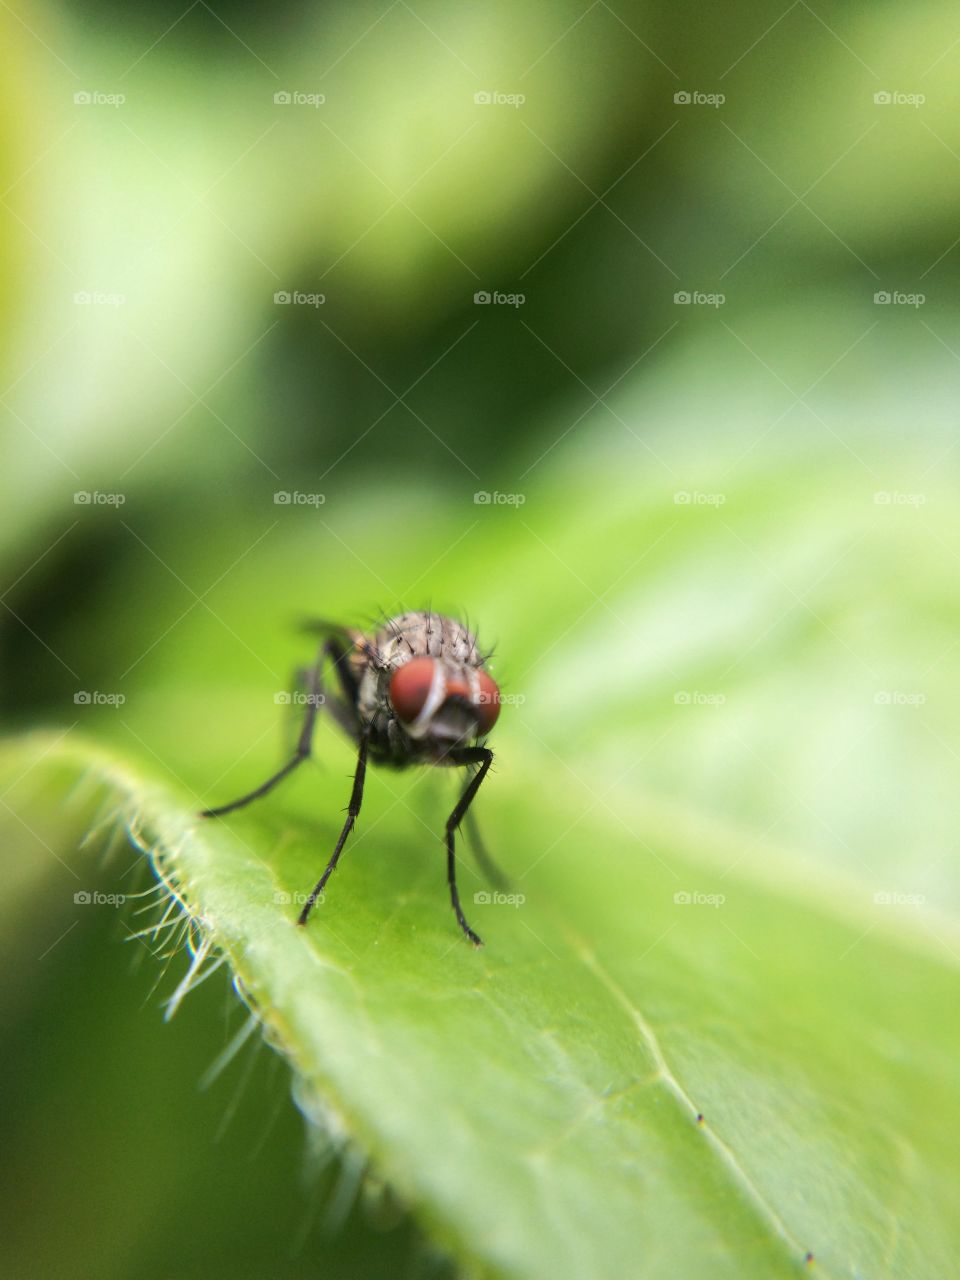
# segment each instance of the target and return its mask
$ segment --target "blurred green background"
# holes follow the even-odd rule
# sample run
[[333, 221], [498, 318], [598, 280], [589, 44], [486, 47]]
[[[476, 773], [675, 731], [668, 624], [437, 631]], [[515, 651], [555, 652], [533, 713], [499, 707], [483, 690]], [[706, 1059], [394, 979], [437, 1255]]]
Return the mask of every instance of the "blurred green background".
[[[220, 801], [266, 774], [281, 750], [276, 694], [306, 653], [293, 624], [309, 612], [352, 620], [425, 603], [470, 616], [499, 648], [497, 672], [525, 701], [502, 719], [503, 773], [566, 768], [603, 781], [625, 805], [645, 795], [736, 833], [761, 874], [844, 875], [874, 893], [922, 897], [921, 929], [934, 949], [954, 933], [956, 820], [957, 394], [960, 383], [960, 27], [951, 5], [571, 4], [207, 4], [14, 4], [2, 7], [0, 503], [2, 718], [8, 732], [40, 724], [95, 733], [159, 776], [209, 781]], [[4, 803], [4, 1096], [15, 1099], [0, 1148], [7, 1198], [1, 1235], [10, 1275], [444, 1275], [447, 1269], [402, 1215], [358, 1202], [332, 1236], [313, 1211], [350, 1172], [311, 1156], [279, 1062], [263, 1049], [233, 1067], [205, 1094], [195, 1085], [243, 1018], [218, 976], [166, 1027], [158, 1014], [175, 981], [145, 955], [132, 977], [115, 954], [128, 931], [107, 911], [76, 910], [52, 832], [29, 831]], [[76, 854], [86, 890], [117, 876]], [[106, 1206], [123, 1233], [97, 1230]]]

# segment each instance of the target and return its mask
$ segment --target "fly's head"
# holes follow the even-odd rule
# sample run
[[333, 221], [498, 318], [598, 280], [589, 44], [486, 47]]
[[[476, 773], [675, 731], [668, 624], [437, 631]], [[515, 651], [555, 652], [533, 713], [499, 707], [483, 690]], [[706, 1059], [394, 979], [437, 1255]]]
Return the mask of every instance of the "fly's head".
[[469, 664], [459, 664], [442, 657], [419, 656], [410, 658], [392, 672], [389, 684], [389, 698], [392, 709], [407, 735], [414, 740], [442, 751], [458, 745], [464, 745], [490, 732], [498, 718], [500, 707], [500, 693], [496, 683], [485, 669]]
[[375, 647], [379, 666], [377, 701], [418, 749], [419, 754], [441, 756], [452, 748], [467, 745], [490, 732], [500, 713], [499, 687], [485, 668], [485, 661], [470, 630], [454, 619], [430, 612], [412, 612], [390, 619], [376, 635]]

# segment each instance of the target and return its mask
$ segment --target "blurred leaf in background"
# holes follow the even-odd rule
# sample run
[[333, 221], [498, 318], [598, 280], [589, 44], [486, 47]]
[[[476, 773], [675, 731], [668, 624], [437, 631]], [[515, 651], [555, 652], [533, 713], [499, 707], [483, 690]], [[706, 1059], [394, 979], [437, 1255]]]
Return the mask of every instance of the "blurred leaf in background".
[[[370, 1275], [558, 1272], [574, 1208], [560, 1201], [591, 1160], [633, 1189], [633, 1232], [583, 1237], [568, 1266], [639, 1274], [793, 1274], [809, 1247], [825, 1274], [944, 1275], [956, 1246], [945, 1220], [955, 1198], [956, 974], [957, 436], [960, 160], [957, 23], [951, 7], [552, 5], [331, 4], [122, 6], [5, 6], [2, 47], [0, 517], [3, 753], [5, 1096], [17, 1098], [3, 1147], [6, 1182], [21, 1189], [1, 1235], [12, 1275]], [[159, 1009], [184, 973], [180, 953], [162, 970], [130, 936], [156, 919], [74, 901], [75, 893], [152, 883], [134, 849], [78, 848], [91, 810], [82, 762], [119, 761], [141, 787], [162, 779], [176, 797], [152, 810], [156, 825], [259, 781], [283, 750], [280, 693], [306, 654], [294, 623], [311, 611], [352, 621], [425, 602], [478, 620], [508, 694], [482, 814], [500, 859], [531, 897], [531, 910], [496, 916], [487, 955], [453, 952], [435, 833], [449, 791], [438, 778], [373, 781], [370, 809], [308, 948], [276, 968], [257, 955], [227, 835], [223, 883], [190, 883], [193, 911], [226, 892], [230, 929], [215, 936], [297, 1069], [307, 1137], [288, 1098], [286, 1067], [247, 1043], [206, 1094], [195, 1086], [243, 1025], [243, 1009], [214, 976], [165, 1027]], [[481, 1044], [500, 1018], [516, 1045], [502, 1072], [516, 1086], [484, 1151], [517, 1173], [524, 1114], [575, 1125], [550, 1153], [548, 1195], [515, 1201], [517, 1224], [503, 1231], [487, 1165], [451, 1169], [414, 1085], [394, 1105], [348, 1055], [356, 1017], [403, 1046], [398, 1079], [430, 1057], [419, 1001], [452, 1036], [471, 1000]], [[317, 768], [235, 827], [290, 891], [309, 881], [338, 821], [351, 751], [324, 731]], [[604, 1050], [588, 1063], [590, 1013], [553, 1025], [551, 982], [592, 1001], [589, 955], [614, 976], [709, 1127], [661, 1131], [645, 1038], [606, 1009]], [[458, 1140], [479, 1140], [488, 1103], [466, 1089], [446, 1118]], [[604, 1090], [627, 1090], [623, 1146], [603, 1148]], [[317, 1097], [355, 1141], [315, 1153]], [[315, 999], [337, 1020], [336, 1064], [318, 1052]], [[754, 1254], [741, 1197], [748, 1182], [766, 1207]], [[688, 1193], [712, 1207], [696, 1227], [676, 1178], [691, 1160]], [[673, 898], [698, 888], [731, 904], [710, 913]], [[724, 1150], [747, 1181], [707, 1185]], [[318, 982], [297, 1004], [286, 985], [301, 964]], [[332, 971], [349, 973], [359, 1006], [344, 1004]], [[397, 958], [385, 979], [377, 945]]]

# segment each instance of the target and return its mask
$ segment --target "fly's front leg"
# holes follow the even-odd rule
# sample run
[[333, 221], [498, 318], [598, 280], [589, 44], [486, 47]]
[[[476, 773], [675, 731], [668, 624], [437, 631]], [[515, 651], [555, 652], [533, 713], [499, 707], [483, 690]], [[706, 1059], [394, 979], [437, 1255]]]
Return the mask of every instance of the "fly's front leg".
[[218, 817], [245, 806], [269, 792], [310, 755], [312, 739], [318, 711], [322, 698], [321, 666], [324, 654], [322, 648], [316, 661], [307, 673], [307, 704], [303, 723], [294, 755], [283, 767], [257, 788], [236, 800], [225, 805], [204, 810], [200, 817]]
[[303, 926], [307, 923], [309, 916], [327, 881], [335, 869], [347, 838], [354, 825], [362, 804], [369, 735], [369, 731], [365, 730], [360, 733], [357, 763], [347, 817], [332, 855], [323, 874], [308, 898], [297, 920], [298, 925]]
[[447, 875], [452, 905], [459, 925], [468, 938], [477, 946], [483, 945], [482, 940], [469, 925], [462, 911], [456, 880], [455, 833], [468, 810], [493, 761], [493, 751], [485, 747], [465, 747], [452, 750], [447, 757], [452, 764], [465, 766], [474, 765], [481, 766], [466, 787], [457, 804], [447, 820], [445, 830], [447, 857]]

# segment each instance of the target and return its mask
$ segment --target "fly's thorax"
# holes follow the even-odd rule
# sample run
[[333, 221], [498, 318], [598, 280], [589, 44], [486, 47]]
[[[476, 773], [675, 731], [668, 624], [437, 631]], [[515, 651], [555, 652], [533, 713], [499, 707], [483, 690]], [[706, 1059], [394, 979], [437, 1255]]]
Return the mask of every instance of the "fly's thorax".
[[430, 612], [420, 611], [399, 615], [386, 622], [376, 636], [376, 645], [381, 664], [391, 668], [414, 657], [431, 657], [443, 659], [457, 666], [482, 666], [483, 661], [474, 636], [463, 624], [454, 619]]
[[362, 723], [372, 725], [379, 719], [383, 719], [383, 713], [389, 711], [389, 706], [381, 695], [381, 672], [371, 664], [365, 664], [358, 687], [357, 706], [358, 715]]

